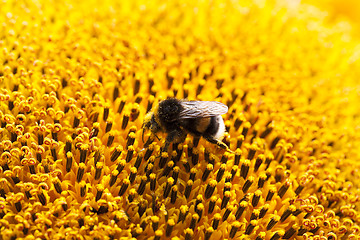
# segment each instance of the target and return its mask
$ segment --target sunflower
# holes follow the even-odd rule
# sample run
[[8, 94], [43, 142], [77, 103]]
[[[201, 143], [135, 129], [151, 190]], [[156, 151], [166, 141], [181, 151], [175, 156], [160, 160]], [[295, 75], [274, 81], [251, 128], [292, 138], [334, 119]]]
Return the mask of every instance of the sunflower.
[[[360, 239], [360, 228], [358, 223], [359, 195], [359, 111], [357, 105], [359, 101], [359, 53], [356, 17], [346, 4], [337, 12], [332, 0], [319, 3], [290, 1], [216, 1], [185, 0], [181, 1], [75, 1], [69, 0], [7, 1], [1, 2], [0, 61], [0, 239], [251, 239], [262, 240], [291, 239]], [[223, 116], [227, 133], [222, 141], [233, 151], [226, 151], [202, 139], [187, 136], [184, 142], [171, 144], [167, 151], [162, 151], [165, 141], [165, 134], [155, 138], [149, 131], [142, 140], [142, 126], [146, 113], [151, 112], [160, 101], [168, 98], [219, 101], [230, 107], [228, 113]]]

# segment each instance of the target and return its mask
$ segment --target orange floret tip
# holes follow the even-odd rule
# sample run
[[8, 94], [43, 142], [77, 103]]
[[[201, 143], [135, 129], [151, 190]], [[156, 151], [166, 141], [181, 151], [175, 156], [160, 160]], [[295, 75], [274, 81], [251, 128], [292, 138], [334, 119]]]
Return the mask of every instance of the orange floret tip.
[[[0, 47], [0, 225], [2, 239], [75, 239], [87, 236], [93, 239], [258, 239], [359, 239], [358, 209], [359, 145], [358, 75], [360, 63], [357, 32], [359, 21], [354, 14], [360, 5], [355, 1], [301, 1], [229, 2], [213, 1], [209, 4], [196, 0], [164, 4], [160, 1], [104, 3], [73, 1], [61, 8], [44, 0], [23, 5], [8, 1], [2, 3]], [[171, 98], [202, 101], [216, 101], [227, 105], [229, 111], [213, 116], [214, 109], [200, 110], [194, 105], [192, 112], [194, 118], [179, 117], [170, 120], [177, 130], [173, 141], [168, 141], [171, 134], [159, 113], [159, 102]], [[144, 120], [151, 120], [142, 137]], [[217, 145], [230, 147], [233, 151], [221, 149]]]

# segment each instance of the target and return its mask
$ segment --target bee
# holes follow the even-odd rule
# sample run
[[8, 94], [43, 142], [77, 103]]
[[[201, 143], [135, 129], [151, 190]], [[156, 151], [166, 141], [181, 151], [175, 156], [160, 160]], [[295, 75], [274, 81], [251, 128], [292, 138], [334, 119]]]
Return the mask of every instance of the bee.
[[166, 151], [170, 143], [175, 142], [180, 142], [184, 141], [188, 133], [196, 137], [202, 137], [211, 143], [215, 144], [224, 149], [231, 151], [226, 144], [221, 141], [225, 132], [225, 125], [221, 115], [228, 113], [228, 107], [222, 103], [214, 101], [191, 101], [172, 98], [172, 99], [163, 100], [157, 105], [153, 111], [148, 113], [145, 117], [143, 125], [143, 135], [145, 130], [150, 130], [157, 137], [156, 133], [161, 132], [167, 133], [165, 144], [163, 151]]

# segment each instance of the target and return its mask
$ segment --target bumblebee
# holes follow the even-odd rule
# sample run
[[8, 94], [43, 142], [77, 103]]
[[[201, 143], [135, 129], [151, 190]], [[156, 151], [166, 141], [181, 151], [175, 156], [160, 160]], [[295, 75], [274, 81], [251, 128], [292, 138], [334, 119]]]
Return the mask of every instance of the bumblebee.
[[216, 144], [220, 147], [229, 151], [231, 151], [226, 144], [221, 141], [225, 132], [225, 125], [221, 115], [227, 113], [228, 107], [220, 102], [212, 101], [195, 101], [181, 100], [172, 98], [172, 99], [163, 100], [157, 105], [153, 111], [148, 113], [145, 117], [143, 125], [143, 131], [149, 129], [156, 137], [156, 133], [161, 132], [167, 133], [164, 149], [165, 152], [171, 142], [180, 142], [184, 141], [188, 133], [197, 137], [202, 137], [211, 143]]

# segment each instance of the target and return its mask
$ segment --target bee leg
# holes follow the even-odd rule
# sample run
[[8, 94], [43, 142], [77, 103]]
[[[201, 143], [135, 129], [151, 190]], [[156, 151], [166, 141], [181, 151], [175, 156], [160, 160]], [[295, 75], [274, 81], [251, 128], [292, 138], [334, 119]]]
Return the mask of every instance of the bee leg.
[[221, 148], [233, 153], [233, 151], [223, 142], [219, 140], [211, 138], [211, 137], [204, 136], [205, 139], [211, 143], [215, 144]]
[[168, 133], [167, 138], [166, 136], [165, 144], [162, 150], [163, 151], [167, 151], [170, 144], [171, 143], [175, 141], [178, 142], [182, 142], [184, 141], [186, 137], [186, 133], [184, 133], [181, 129], [177, 129]]
[[168, 133], [167, 138], [166, 136], [165, 144], [162, 150], [162, 152], [166, 152], [167, 151], [170, 144], [171, 143], [177, 138], [182, 135], [182, 131], [177, 129], [175, 130], [174, 130]]
[[188, 134], [183, 131], [178, 132], [180, 133], [177, 138], [176, 142], [181, 143], [183, 143], [185, 140], [187, 135]]
[[142, 147], [146, 148], [154, 141], [154, 137], [150, 136], [144, 144], [144, 146]]
[[197, 147], [199, 143], [201, 137], [199, 136], [194, 136], [193, 139], [193, 143], [194, 147]]

